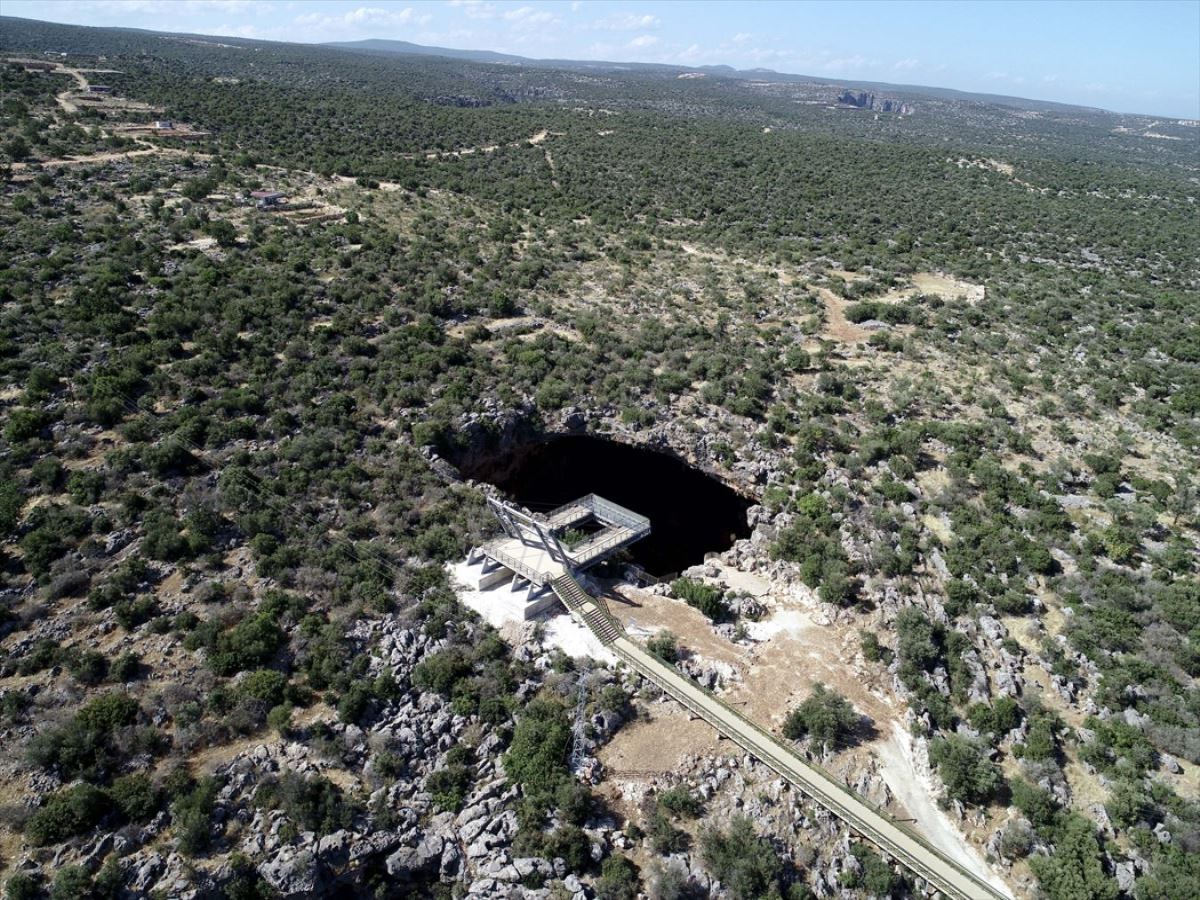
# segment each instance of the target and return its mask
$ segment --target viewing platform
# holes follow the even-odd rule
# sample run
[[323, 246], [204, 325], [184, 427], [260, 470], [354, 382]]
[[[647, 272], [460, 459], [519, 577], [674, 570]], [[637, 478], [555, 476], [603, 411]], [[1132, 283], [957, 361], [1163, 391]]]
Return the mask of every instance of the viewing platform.
[[543, 515], [525, 513], [511, 504], [489, 498], [488, 505], [499, 521], [504, 534], [471, 551], [467, 561], [484, 563], [478, 588], [485, 589], [512, 579], [512, 591], [526, 590], [526, 619], [556, 602], [549, 589], [550, 583], [564, 575], [574, 575], [606, 559], [650, 534], [651, 526], [649, 519], [595, 494], [590, 494]]

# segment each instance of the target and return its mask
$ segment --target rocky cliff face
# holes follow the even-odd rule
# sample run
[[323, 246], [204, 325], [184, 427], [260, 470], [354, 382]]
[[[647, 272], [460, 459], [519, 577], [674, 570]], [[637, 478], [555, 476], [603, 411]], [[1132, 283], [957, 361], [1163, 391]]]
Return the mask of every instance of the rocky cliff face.
[[861, 91], [857, 92], [847, 89], [842, 92], [837, 101], [839, 105], [909, 116], [913, 111], [913, 106], [897, 99], [878, 97], [872, 93]]

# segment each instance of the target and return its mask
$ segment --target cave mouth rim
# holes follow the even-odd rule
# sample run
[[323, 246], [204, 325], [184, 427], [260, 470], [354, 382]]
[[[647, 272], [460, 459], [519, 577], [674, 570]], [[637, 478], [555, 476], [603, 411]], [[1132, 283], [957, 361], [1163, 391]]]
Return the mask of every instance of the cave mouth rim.
[[460, 447], [444, 455], [465, 480], [485, 483], [505, 493], [510, 499], [514, 499], [510, 493], [481, 472], [482, 464], [469, 462], [471, 456], [490, 458], [514, 456], [565, 440], [586, 439], [613, 444], [636, 451], [641, 451], [670, 459], [729, 490], [751, 506], [762, 505], [763, 501], [759, 491], [736, 480], [727, 477], [719, 471], [696, 464], [671, 445], [656, 445], [624, 440], [612, 432], [582, 431], [544, 431], [533, 437], [521, 439], [506, 448], [486, 446], [477, 450]]
[[507, 500], [536, 513], [544, 513], [593, 492], [650, 518], [653, 524], [652, 534], [627, 550], [631, 561], [658, 578], [672, 577], [734, 547], [738, 541], [750, 538], [753, 530], [748, 512], [762, 500], [742, 486], [684, 457], [674, 447], [631, 442], [609, 433], [561, 431], [543, 432], [533, 435], [520, 435], [506, 441], [500, 434], [483, 446], [467, 447], [458, 456], [458, 468], [464, 478], [491, 486]]

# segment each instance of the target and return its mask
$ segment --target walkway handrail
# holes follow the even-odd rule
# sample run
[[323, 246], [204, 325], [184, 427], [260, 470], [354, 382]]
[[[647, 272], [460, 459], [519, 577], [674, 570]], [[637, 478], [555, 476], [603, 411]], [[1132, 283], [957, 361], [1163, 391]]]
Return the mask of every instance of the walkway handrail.
[[[569, 574], [552, 581], [552, 587], [569, 609], [627, 664], [713, 726], [782, 777], [947, 896], [962, 900], [1008, 900], [1007, 896], [929, 843], [924, 837], [883, 811], [877, 810], [819, 766], [801, 760], [794, 751], [729, 704], [654, 657], [629, 638], [620, 622]], [[600, 635], [586, 614], [590, 605], [610, 626], [611, 636]], [[690, 691], [718, 708], [735, 723], [726, 722], [713, 709], [689, 696]], [[917, 847], [905, 848], [903, 838], [913, 842]], [[899, 834], [893, 836], [886, 833], [890, 828]]]

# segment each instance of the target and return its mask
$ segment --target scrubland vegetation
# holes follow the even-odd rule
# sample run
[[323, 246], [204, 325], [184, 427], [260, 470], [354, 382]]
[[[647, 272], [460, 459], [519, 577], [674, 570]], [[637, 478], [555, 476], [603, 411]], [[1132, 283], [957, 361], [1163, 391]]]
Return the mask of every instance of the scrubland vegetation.
[[[212, 131], [205, 141], [122, 159], [62, 161], [130, 149], [95, 113], [62, 111], [63, 77], [4, 65], [0, 134], [4, 179], [0, 213], [0, 736], [6, 749], [0, 867], [98, 833], [157, 824], [162, 841], [198, 863], [220, 859], [228, 897], [269, 890], [213, 811], [222, 788], [203, 763], [228, 748], [288, 735], [362, 775], [363, 757], [343, 753], [332, 726], [366, 728], [402, 696], [440, 695], [456, 715], [498, 730], [508, 782], [520, 788], [514, 856], [561, 858], [606, 897], [630, 897], [641, 882], [670, 897], [670, 874], [651, 877], [618, 851], [596, 861], [583, 828], [598, 801], [568, 770], [572, 710], [560, 695], [516, 696], [528, 667], [458, 605], [440, 564], [463, 556], [489, 529], [480, 490], [441, 478], [428, 456], [466, 453], [470, 421], [493, 441], [500, 411], [549, 428], [566, 408], [596, 409], [609, 428], [708, 430], [707, 461], [736, 481], [740, 464], [770, 458], [770, 473], [749, 486], [779, 523], [768, 550], [832, 607], [863, 619], [863, 657], [903, 685], [948, 802], [993, 816], [1005, 860], [1024, 860], [1051, 900], [1130, 895], [1142, 900], [1200, 895], [1200, 510], [1200, 271], [1195, 142], [1140, 142], [1099, 113], [1013, 113], [933, 101], [910, 121], [869, 124], [796, 104], [784, 85], [754, 92], [738, 81], [617, 72], [595, 77], [274, 45], [223, 46], [5, 21], [0, 50], [106, 55], [115, 89]], [[388, 826], [388, 813], [325, 775], [284, 774], [253, 789], [253, 810], [280, 814], [294, 833]], [[805, 895], [789, 856], [742, 819], [700, 832], [698, 852], [736, 897]], [[8, 896], [117, 896], [117, 852], [88, 863], [10, 874]], [[441, 643], [410, 671], [372, 674], [354, 624], [397, 616]], [[843, 698], [822, 688], [789, 713], [785, 734], [834, 748], [853, 743], [860, 718]], [[476, 785], [474, 750], [458, 747], [423, 784], [438, 812], [457, 812]], [[660, 795], [646, 837], [659, 855], [685, 847], [696, 798]], [[862, 846], [843, 884], [868, 896], [900, 895], [912, 885]], [[236, 199], [272, 187], [334, 213], [311, 224]], [[1045, 690], [990, 691], [984, 665], [1045, 666]], [[731, 618], [724, 595], [684, 578], [673, 591], [718, 624]], [[918, 289], [926, 271], [984, 286], [980, 297]], [[377, 748], [371, 777], [397, 781], [407, 760]], [[849, 325], [884, 324], [861, 338], [833, 331], [837, 309]], [[894, 620], [874, 618], [884, 597], [905, 599]], [[1001, 156], [1016, 174], [956, 161]], [[665, 634], [650, 649], [674, 662], [678, 642]], [[982, 621], [1005, 623], [1005, 638], [989, 640]]]

